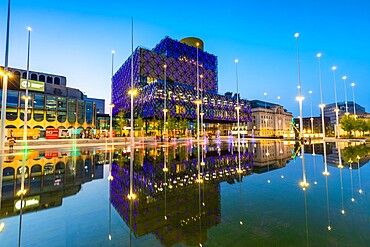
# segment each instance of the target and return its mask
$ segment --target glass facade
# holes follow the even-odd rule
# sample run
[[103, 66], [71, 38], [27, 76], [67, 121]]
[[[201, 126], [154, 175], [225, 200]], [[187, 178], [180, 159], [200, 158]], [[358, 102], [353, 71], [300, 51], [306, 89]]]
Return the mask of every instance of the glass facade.
[[[95, 104], [90, 101], [73, 99], [64, 97], [59, 97], [51, 95], [47, 95], [40, 93], [29, 93], [28, 120], [28, 126], [32, 128], [37, 127], [38, 128], [42, 127], [45, 128], [49, 126], [53, 126], [57, 128], [64, 126], [64, 128], [74, 127], [76, 125], [83, 129], [88, 127], [91, 128], [95, 128], [96, 121]], [[6, 120], [11, 122], [6, 122], [7, 128], [19, 128], [23, 126], [25, 101], [25, 91], [20, 91], [8, 90], [7, 95], [7, 105]], [[72, 124], [72, 126], [68, 126], [68, 124]], [[0, 101], [0, 107], [1, 105], [1, 99]]]

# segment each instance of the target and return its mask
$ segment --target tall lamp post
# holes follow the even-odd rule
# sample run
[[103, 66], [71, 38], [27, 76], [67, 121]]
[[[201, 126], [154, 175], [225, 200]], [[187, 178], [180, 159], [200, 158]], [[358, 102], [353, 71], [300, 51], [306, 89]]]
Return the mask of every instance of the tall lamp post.
[[111, 67], [111, 103], [109, 104], [110, 112], [110, 137], [112, 144], [113, 142], [113, 110], [114, 104], [112, 102], [112, 91], [113, 89], [112, 84], [113, 80], [114, 66], [114, 58], [115, 52], [116, 51], [112, 50]]
[[113, 142], [113, 115], [112, 117], [113, 108], [115, 105], [111, 103], [109, 104], [110, 112], [110, 136], [109, 134], [112, 144]]
[[[203, 140], [205, 140], [205, 136], [204, 119], [204, 113], [203, 104], [201, 104], [200, 107], [200, 117], [201, 133], [202, 137], [203, 135]], [[203, 101], [203, 75], [199, 75], [200, 79], [200, 97], [202, 103]]]
[[135, 200], [136, 196], [133, 191], [133, 175], [134, 155], [134, 97], [137, 93], [137, 91], [134, 87], [134, 74], [133, 76], [134, 70], [134, 62], [133, 37], [133, 17], [132, 20], [132, 30], [131, 37], [132, 35], [131, 44], [131, 89], [129, 90], [130, 98], [130, 118], [131, 122], [130, 123], [130, 191], [128, 197], [129, 200]]
[[6, 113], [7, 93], [7, 87], [9, 74], [8, 73], [8, 66], [9, 46], [9, 36], [10, 16], [10, 6], [12, 1], [8, 0], [8, 10], [7, 17], [6, 38], [5, 53], [4, 72], [3, 80], [2, 99], [2, 105], [1, 118], [0, 139], [0, 149], [4, 149], [5, 143], [5, 123]]
[[[303, 113], [302, 106], [304, 98], [301, 93], [301, 87], [300, 68], [299, 48], [298, 42], [299, 34], [300, 33], [295, 33], [294, 36], [296, 39], [296, 55], [298, 71], [298, 95], [297, 99], [299, 102], [299, 106], [300, 114], [299, 118], [300, 122], [300, 137], [303, 137]], [[301, 148], [302, 152], [301, 153], [302, 163], [303, 181], [301, 182], [301, 186], [302, 186], [304, 190], [309, 184], [307, 183], [306, 176], [305, 164], [304, 155], [304, 145], [302, 145]]]
[[355, 95], [354, 91], [355, 83], [353, 82], [351, 83], [352, 91], [353, 106], [353, 110], [355, 112], [353, 112], [355, 120], [357, 118], [356, 114], [356, 110]]
[[344, 114], [348, 115], [349, 114], [348, 110], [348, 106], [347, 95], [346, 82], [347, 76], [344, 75], [342, 78], [342, 79], [344, 83], [344, 89], [345, 101], [345, 105], [346, 113]]
[[319, 53], [316, 55], [318, 59], [319, 80], [320, 84], [320, 104], [319, 106], [321, 110], [322, 124], [323, 141], [325, 138], [325, 128], [324, 113], [324, 109], [325, 105], [323, 103], [323, 96], [322, 83], [322, 79], [321, 66], [320, 59], [322, 55], [323, 54]]
[[235, 59], [236, 77], [236, 93], [237, 100], [236, 105], [237, 117], [237, 121], [238, 145], [238, 173], [242, 173], [241, 165], [240, 148], [240, 113], [239, 96], [238, 79], [238, 71], [237, 69], [238, 59]]
[[267, 128], [267, 120], [268, 122], [267, 117], [267, 92], [264, 92], [265, 100], [265, 115], [264, 119], [265, 125], [265, 134], [267, 137], [267, 131], [268, 133]]
[[166, 77], [166, 73], [167, 65], [165, 65], [167, 64], [163, 65], [164, 71], [164, 106], [163, 110], [164, 116], [164, 121], [163, 125], [164, 123], [163, 132], [164, 132], [163, 135], [165, 139], [166, 137], [166, 115], [168, 110], [167, 109], [167, 90]]
[[312, 95], [313, 91], [311, 90], [309, 91], [310, 99], [310, 113], [311, 129], [311, 134], [312, 136], [314, 131], [313, 128], [313, 119], [314, 121], [313, 117], [312, 104]]
[[335, 131], [337, 139], [338, 138], [340, 137], [339, 128], [339, 111], [337, 98], [336, 81], [336, 77], [335, 72], [337, 68], [336, 66], [332, 66], [333, 73], [334, 83], [334, 88], [335, 104], [336, 120], [336, 126]]
[[28, 116], [28, 107], [29, 97], [28, 93], [29, 83], [29, 70], [30, 52], [30, 44], [31, 32], [32, 28], [30, 27], [27, 28], [28, 32], [28, 36], [27, 55], [27, 65], [26, 84], [26, 90], [24, 100], [25, 100], [24, 119], [24, 126], [23, 137], [24, 145], [27, 146], [27, 134]]
[[[278, 112], [278, 127], [277, 125], [278, 130], [277, 133], [278, 131], [277, 135], [280, 136], [281, 134], [282, 129], [281, 126], [282, 120], [279, 118], [281, 118], [280, 113], [280, 109]], [[277, 100], [280, 102], [281, 97], [279, 96], [277, 96]]]
[[196, 46], [196, 75], [197, 91], [196, 100], [195, 102], [197, 106], [196, 110], [197, 120], [197, 151], [198, 171], [198, 180], [197, 178], [198, 183], [201, 183], [200, 170], [201, 163], [200, 162], [200, 117], [200, 104], [202, 104], [202, 102], [200, 98], [200, 94], [199, 75], [199, 44], [197, 41]]

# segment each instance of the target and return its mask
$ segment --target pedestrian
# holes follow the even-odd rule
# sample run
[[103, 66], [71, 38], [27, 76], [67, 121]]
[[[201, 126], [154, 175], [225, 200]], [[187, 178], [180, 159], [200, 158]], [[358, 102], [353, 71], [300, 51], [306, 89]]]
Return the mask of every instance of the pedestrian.
[[8, 137], [9, 146], [9, 150], [12, 151], [13, 151], [13, 147], [16, 142], [13, 136], [11, 135], [12, 136]]

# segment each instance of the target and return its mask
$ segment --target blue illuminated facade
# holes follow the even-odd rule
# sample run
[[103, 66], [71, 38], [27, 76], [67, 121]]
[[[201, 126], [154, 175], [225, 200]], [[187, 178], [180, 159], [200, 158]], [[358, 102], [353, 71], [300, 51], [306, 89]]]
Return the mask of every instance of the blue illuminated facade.
[[[217, 57], [198, 48], [167, 37], [166, 37], [151, 50], [138, 47], [133, 53], [133, 72], [134, 86], [138, 91], [134, 104], [135, 108], [134, 113], [136, 117], [140, 116], [145, 119], [150, 119], [156, 117], [160, 119], [163, 115], [164, 101], [165, 97], [164, 90], [164, 83], [166, 80], [167, 96], [167, 108], [171, 117], [182, 118], [193, 120], [196, 118], [196, 105], [194, 101], [197, 99], [197, 59], [198, 61], [200, 97], [202, 100], [202, 110], [205, 122], [229, 123], [236, 122], [236, 97], [222, 95], [218, 94], [218, 64]], [[115, 106], [112, 114], [117, 114], [122, 108], [126, 113], [130, 112], [130, 96], [128, 92], [131, 88], [131, 55], [115, 74], [112, 80], [112, 100]], [[240, 118], [242, 122], [250, 121], [251, 115], [250, 105], [248, 101], [240, 99]]]

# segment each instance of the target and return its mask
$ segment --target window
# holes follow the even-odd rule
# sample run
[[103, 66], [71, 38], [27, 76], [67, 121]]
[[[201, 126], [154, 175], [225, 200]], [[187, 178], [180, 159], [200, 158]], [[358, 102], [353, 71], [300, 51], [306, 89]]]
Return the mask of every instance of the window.
[[31, 75], [31, 80], [37, 80], [35, 81], [39, 80], [37, 78], [37, 74], [33, 73]]
[[47, 95], [46, 98], [46, 110], [54, 110], [55, 112], [56, 108], [56, 98], [55, 96], [51, 96]]
[[44, 75], [40, 75], [39, 77], [39, 81], [44, 82], [45, 82], [45, 76]]
[[[24, 120], [24, 109], [21, 109], [20, 112], [20, 118], [23, 122]], [[31, 109], [28, 109], [27, 119], [30, 120], [31, 118]]]
[[34, 94], [34, 103], [33, 101], [34, 105], [33, 104], [34, 108], [35, 109], [44, 109], [45, 101], [44, 95], [40, 94]]
[[93, 111], [93, 106], [92, 102], [87, 101], [86, 104], [86, 122], [87, 124], [91, 124], [92, 123]]
[[53, 80], [54, 79], [50, 76], [47, 76], [47, 83], [51, 83], [52, 85]]
[[[25, 106], [25, 96], [26, 96], [25, 92], [21, 92], [20, 105], [21, 108], [24, 108]], [[28, 108], [32, 108], [32, 94], [29, 93], [28, 96], [29, 97], [28, 104]]]
[[55, 78], [54, 79], [54, 84], [59, 85], [60, 85], [60, 79], [61, 78], [57, 77]]
[[7, 107], [18, 107], [18, 92], [16, 91], [8, 91], [7, 94]]
[[58, 111], [66, 111], [67, 109], [66, 98], [62, 97], [58, 97], [58, 108], [57, 106]]
[[33, 117], [35, 121], [39, 122], [44, 120], [44, 111], [42, 110], [34, 110]]
[[68, 99], [68, 122], [71, 123], [75, 123], [76, 121], [76, 100], [70, 99]]
[[77, 115], [78, 119], [78, 123], [80, 124], [83, 124], [85, 120], [85, 106], [84, 101], [77, 100], [79, 101], [77, 101], [78, 105], [78, 111], [77, 109], [78, 117]]
[[66, 112], [58, 111], [57, 116], [58, 122], [63, 123], [66, 121]]
[[55, 121], [56, 117], [56, 112], [54, 111], [47, 111], [46, 114], [46, 119], [48, 122], [52, 122]]
[[12, 121], [17, 119], [18, 113], [18, 109], [16, 108], [7, 108], [6, 111], [6, 120], [8, 120]]

